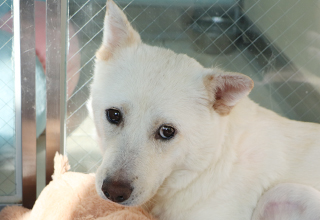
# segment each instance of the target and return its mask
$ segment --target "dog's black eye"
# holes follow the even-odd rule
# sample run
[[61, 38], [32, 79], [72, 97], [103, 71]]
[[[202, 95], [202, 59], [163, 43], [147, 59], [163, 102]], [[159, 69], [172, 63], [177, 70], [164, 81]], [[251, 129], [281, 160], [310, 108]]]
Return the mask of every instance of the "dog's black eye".
[[171, 139], [175, 134], [175, 129], [173, 127], [165, 125], [164, 125], [160, 127], [158, 131], [157, 137], [167, 140]]
[[113, 124], [119, 124], [122, 120], [122, 116], [120, 111], [116, 109], [107, 109], [106, 112], [106, 116], [108, 121]]

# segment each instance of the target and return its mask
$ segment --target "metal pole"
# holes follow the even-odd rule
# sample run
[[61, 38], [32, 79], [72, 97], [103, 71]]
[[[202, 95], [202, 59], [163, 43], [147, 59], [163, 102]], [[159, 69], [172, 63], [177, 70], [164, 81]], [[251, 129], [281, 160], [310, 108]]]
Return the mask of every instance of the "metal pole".
[[64, 152], [65, 132], [65, 117], [66, 107], [65, 103], [66, 99], [66, 38], [67, 12], [67, 0], [57, 0], [55, 1], [47, 1], [46, 40], [46, 46], [47, 50], [46, 59], [47, 94], [47, 115], [46, 138], [46, 183], [48, 184], [51, 180], [51, 175], [53, 174], [54, 168], [53, 160], [55, 152]]
[[23, 194], [23, 205], [28, 208], [32, 208], [33, 205], [36, 199], [36, 106], [36, 94], [35, 85], [36, 81], [35, 74], [35, 64], [36, 60], [35, 49], [35, 36], [34, 13], [34, 0], [20, 0], [20, 57], [21, 89], [21, 133], [22, 155]]

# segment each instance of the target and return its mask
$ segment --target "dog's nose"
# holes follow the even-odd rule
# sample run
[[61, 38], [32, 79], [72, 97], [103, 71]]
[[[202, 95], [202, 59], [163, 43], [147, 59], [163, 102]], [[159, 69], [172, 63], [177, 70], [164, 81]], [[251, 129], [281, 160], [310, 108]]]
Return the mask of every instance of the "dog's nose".
[[122, 181], [114, 181], [106, 179], [103, 182], [102, 188], [101, 189], [107, 198], [114, 202], [119, 203], [120, 203], [127, 200], [130, 196], [133, 190], [133, 189], [130, 184], [130, 183]]

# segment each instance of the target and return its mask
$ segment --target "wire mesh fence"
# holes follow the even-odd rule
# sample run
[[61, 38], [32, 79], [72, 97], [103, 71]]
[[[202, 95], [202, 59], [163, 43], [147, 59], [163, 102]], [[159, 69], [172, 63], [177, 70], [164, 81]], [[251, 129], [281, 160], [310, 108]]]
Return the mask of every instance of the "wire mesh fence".
[[[169, 48], [179, 53], [184, 53], [194, 58], [206, 67], [217, 66], [227, 71], [240, 72], [249, 76], [255, 81], [255, 87], [250, 96], [255, 101], [261, 105], [289, 118], [303, 121], [320, 122], [320, 87], [319, 63], [320, 58], [319, 11], [319, 4], [317, 0], [308, 1], [298, 0], [272, 0], [268, 1], [256, 0], [171, 0], [154, 1], [140, 0], [120, 0], [116, 2], [123, 10], [134, 27], [138, 30], [144, 42], [153, 45]], [[86, 104], [89, 93], [89, 86], [92, 80], [95, 52], [100, 46], [103, 28], [103, 20], [106, 8], [104, 0], [69, 0], [69, 24], [75, 30], [69, 35], [70, 40], [75, 39], [79, 42], [78, 47], [73, 49], [75, 54], [80, 54], [81, 66], [72, 74], [68, 75], [68, 84], [73, 78], [78, 77], [78, 81], [73, 93], [68, 97], [67, 112], [67, 151], [73, 171], [94, 172], [102, 159], [95, 139], [94, 125], [87, 113]], [[68, 66], [73, 59], [72, 55], [68, 62]]]
[[0, 76], [0, 196], [11, 196], [16, 194], [16, 182], [15, 173], [16, 164], [15, 127], [15, 101], [14, 86], [15, 80], [14, 73], [12, 52], [13, 44], [13, 27], [12, 2], [4, 0], [0, 2], [0, 71], [1, 69]]

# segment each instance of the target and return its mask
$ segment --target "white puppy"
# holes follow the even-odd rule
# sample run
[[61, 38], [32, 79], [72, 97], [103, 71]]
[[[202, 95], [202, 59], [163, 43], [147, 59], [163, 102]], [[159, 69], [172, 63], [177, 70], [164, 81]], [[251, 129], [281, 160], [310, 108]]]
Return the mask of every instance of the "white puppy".
[[[264, 192], [277, 184], [287, 182], [304, 184], [320, 190], [320, 126], [316, 124], [291, 121], [257, 105], [247, 97], [253, 86], [253, 81], [245, 75], [234, 73], [226, 73], [218, 69], [206, 69], [193, 59], [166, 49], [149, 46], [141, 42], [140, 36], [131, 26], [123, 12], [110, 0], [107, 4], [102, 47], [97, 51], [95, 73], [91, 93], [93, 114], [99, 141], [103, 154], [103, 161], [97, 172], [96, 185], [98, 193], [102, 197], [124, 205], [133, 206], [141, 205], [150, 211], [153, 215], [161, 220], [213, 219], [222, 220], [250, 220], [259, 199]], [[270, 209], [260, 205], [256, 212], [264, 214]], [[311, 211], [310, 216], [318, 214]]]

